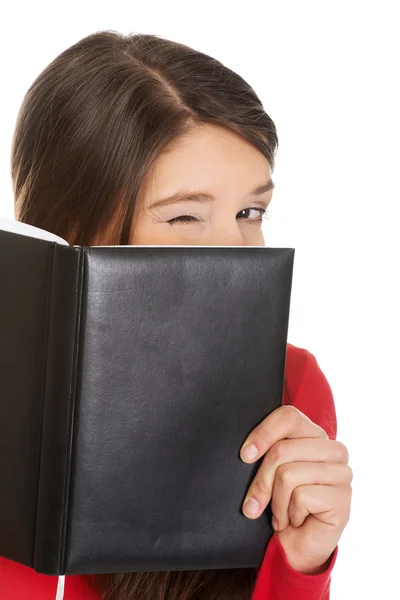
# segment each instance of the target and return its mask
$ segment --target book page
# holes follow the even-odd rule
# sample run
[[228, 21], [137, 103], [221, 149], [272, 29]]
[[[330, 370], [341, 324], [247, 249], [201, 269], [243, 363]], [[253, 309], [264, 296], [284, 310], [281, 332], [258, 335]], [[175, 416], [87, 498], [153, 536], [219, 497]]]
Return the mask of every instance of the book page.
[[19, 234], [55, 242], [65, 245], [69, 245], [67, 241], [60, 237], [46, 230], [24, 223], [12, 219], [4, 218], [0, 218], [0, 230], [3, 230]]

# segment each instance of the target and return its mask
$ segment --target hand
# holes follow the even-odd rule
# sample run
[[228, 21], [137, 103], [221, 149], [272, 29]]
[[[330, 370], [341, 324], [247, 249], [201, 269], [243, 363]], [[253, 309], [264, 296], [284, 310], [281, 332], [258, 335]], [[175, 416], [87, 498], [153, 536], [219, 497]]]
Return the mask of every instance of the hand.
[[[273, 526], [292, 568], [306, 574], [316, 574], [324, 571], [350, 516], [352, 470], [348, 465], [349, 455], [346, 447], [340, 442], [330, 439], [324, 430], [292, 405], [284, 405], [272, 412], [251, 433], [241, 448], [241, 459], [250, 464], [266, 454], [252, 482], [243, 504], [243, 512], [250, 518], [258, 518], [272, 499]], [[244, 506], [249, 497], [259, 502], [255, 513], [249, 513], [250, 505]], [[243, 449], [253, 443], [258, 451], [247, 459]]]

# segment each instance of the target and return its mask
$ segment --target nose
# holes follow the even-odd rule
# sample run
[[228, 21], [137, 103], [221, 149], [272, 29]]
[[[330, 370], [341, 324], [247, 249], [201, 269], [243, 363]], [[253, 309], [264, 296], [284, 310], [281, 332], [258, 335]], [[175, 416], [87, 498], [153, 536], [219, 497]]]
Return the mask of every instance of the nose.
[[248, 245], [241, 231], [236, 227], [229, 229], [225, 227], [218, 230], [214, 228], [206, 238], [202, 238], [202, 245], [213, 246], [244, 246]]
[[255, 232], [245, 233], [237, 226], [230, 227], [232, 228], [221, 226], [221, 228], [212, 228], [208, 235], [201, 238], [201, 244], [211, 246], [265, 246], [266, 244], [262, 230]]

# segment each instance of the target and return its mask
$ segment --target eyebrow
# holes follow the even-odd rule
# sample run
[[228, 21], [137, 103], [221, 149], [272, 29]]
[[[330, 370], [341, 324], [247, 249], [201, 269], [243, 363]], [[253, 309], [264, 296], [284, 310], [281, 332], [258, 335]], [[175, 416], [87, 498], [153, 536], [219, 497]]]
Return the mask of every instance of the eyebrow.
[[[201, 192], [194, 191], [192, 192], [181, 191], [169, 197], [162, 199], [150, 205], [152, 208], [163, 205], [188, 201], [204, 203], [211, 202], [215, 202], [216, 200], [215, 196]], [[255, 197], [259, 196], [275, 187], [274, 183], [271, 178], [267, 183], [257, 186], [249, 195]]]

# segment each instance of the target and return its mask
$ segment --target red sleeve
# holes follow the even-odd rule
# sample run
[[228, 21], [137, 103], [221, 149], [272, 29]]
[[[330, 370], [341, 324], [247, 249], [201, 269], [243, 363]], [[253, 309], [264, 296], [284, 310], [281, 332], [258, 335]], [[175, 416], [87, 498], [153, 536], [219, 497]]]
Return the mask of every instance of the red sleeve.
[[[285, 378], [286, 381], [282, 404], [292, 404], [325, 430], [331, 439], [336, 439], [337, 426], [334, 402], [331, 388], [325, 376], [321, 370], [314, 355], [306, 350], [288, 344]], [[337, 558], [338, 545], [333, 553], [328, 567], [323, 573], [316, 575], [306, 575], [294, 570], [287, 561], [284, 550], [277, 536], [273, 535], [267, 547], [261, 566], [255, 570], [257, 574], [257, 578], [253, 591], [252, 600], [329, 600], [331, 573]]]
[[[56, 600], [58, 581], [58, 577], [38, 573], [31, 568], [5, 558], [0, 556], [0, 600]], [[67, 575], [65, 578], [63, 600], [99, 600], [100, 596], [93, 584], [91, 576], [71, 575]]]
[[0, 588], [1, 592], [0, 597], [5, 600], [25, 600], [29, 598], [31, 600], [55, 600], [56, 596], [58, 577], [39, 574], [34, 570], [19, 563], [0, 557]]

